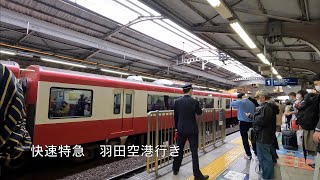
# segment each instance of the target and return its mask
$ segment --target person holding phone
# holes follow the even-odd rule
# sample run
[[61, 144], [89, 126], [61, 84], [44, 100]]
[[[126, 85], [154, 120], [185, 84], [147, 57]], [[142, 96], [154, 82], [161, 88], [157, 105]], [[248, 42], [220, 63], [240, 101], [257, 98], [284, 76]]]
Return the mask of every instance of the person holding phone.
[[[240, 122], [240, 132], [243, 144], [246, 154], [244, 157], [246, 159], [251, 160], [252, 156], [252, 154], [250, 149], [248, 133], [249, 129], [252, 128], [252, 120], [247, 117], [246, 114], [247, 113], [255, 114], [255, 109], [256, 107], [254, 103], [250, 100], [248, 98], [244, 93], [240, 93], [237, 95], [238, 99], [239, 100], [234, 101], [231, 103], [231, 107], [235, 108], [239, 108], [238, 109], [237, 117]], [[255, 154], [256, 154], [256, 147], [255, 142], [251, 141], [252, 145], [252, 148]]]

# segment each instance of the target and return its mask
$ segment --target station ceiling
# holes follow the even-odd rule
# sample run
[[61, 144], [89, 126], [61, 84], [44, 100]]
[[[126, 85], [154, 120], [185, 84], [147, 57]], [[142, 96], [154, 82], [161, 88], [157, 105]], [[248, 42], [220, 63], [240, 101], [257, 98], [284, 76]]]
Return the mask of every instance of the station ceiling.
[[[320, 0], [279, 0], [275, 1], [265, 0], [220, 0], [226, 5], [242, 24], [244, 28], [251, 36], [260, 49], [264, 50], [264, 39], [270, 36], [268, 25], [275, 22], [280, 24], [281, 28], [281, 39], [274, 43], [266, 41], [265, 45], [268, 59], [270, 59], [282, 77], [297, 77], [309, 79], [316, 73], [320, 73], [320, 36], [318, 35], [320, 31]], [[156, 0], [152, 1], [146, 0], [139, 0], [193, 32], [208, 42], [225, 51], [239, 61], [251, 68], [257, 71], [259, 66], [264, 64], [256, 57], [254, 53], [231, 28], [228, 19], [224, 19], [206, 0]]]
[[[41, 61], [36, 56], [55, 57], [86, 64], [95, 64], [105, 68], [114, 69], [134, 74], [171, 79], [212, 87], [228, 89], [238, 84], [231, 80], [242, 77], [237, 74], [210, 63], [206, 65], [206, 70], [201, 70], [201, 63], [193, 63], [178, 67], [175, 60], [185, 53], [180, 49], [169, 45], [128, 27], [123, 28], [121, 24], [83, 7], [65, 0], [54, 1], [48, 0], [2, 0], [1, 5], [1, 18], [0, 33], [1, 48], [6, 48], [34, 54], [32, 57], [0, 57], [15, 60], [24, 67], [30, 64], [37, 64], [62, 68], [71, 68]], [[237, 15], [247, 31], [253, 36], [255, 41], [259, 46], [263, 47], [263, 37], [268, 35], [267, 23], [276, 20], [280, 20], [282, 25], [282, 41], [274, 44], [267, 43], [266, 50], [270, 53], [278, 71], [283, 77], [296, 76], [309, 78], [315, 73], [320, 73], [320, 57], [316, 50], [320, 48], [320, 38], [317, 34], [320, 29], [320, 13], [316, 7], [320, 7], [320, 1], [315, 0], [289, 1], [280, 0], [276, 1], [260, 0], [229, 0], [225, 2]], [[140, 1], [186, 29], [196, 34], [205, 41], [222, 50], [251, 69], [258, 72], [258, 66], [262, 65], [253, 53], [230, 27], [227, 20], [223, 19], [205, 0], [140, 0]], [[83, 71], [102, 74], [98, 69], [81, 69], [73, 68], [79, 71]]]

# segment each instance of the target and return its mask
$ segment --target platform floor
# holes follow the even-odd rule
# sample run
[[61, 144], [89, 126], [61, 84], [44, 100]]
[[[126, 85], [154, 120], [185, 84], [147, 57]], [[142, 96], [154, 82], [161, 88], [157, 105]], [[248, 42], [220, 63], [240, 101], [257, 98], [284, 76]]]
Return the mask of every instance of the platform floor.
[[[199, 150], [199, 156], [200, 168], [203, 174], [209, 175], [211, 180], [215, 179], [222, 180], [249, 180], [250, 161], [243, 158], [245, 153], [242, 144], [240, 133], [235, 133], [226, 137], [224, 143], [217, 144], [216, 148], [208, 147], [205, 154], [202, 150]], [[281, 148], [277, 152], [279, 156], [278, 162], [275, 167], [275, 180], [312, 180], [313, 176], [313, 169], [306, 164], [304, 160], [302, 150], [294, 151], [289, 151]], [[193, 178], [191, 156], [189, 156], [184, 158], [183, 162], [178, 175], [174, 176], [171, 169], [173, 165], [169, 165], [160, 169], [158, 179], [163, 180], [192, 180]], [[154, 173], [143, 172], [129, 179], [136, 180], [155, 179]], [[314, 158], [307, 156], [307, 163], [313, 162]], [[279, 145], [281, 146], [281, 134], [278, 138]]]

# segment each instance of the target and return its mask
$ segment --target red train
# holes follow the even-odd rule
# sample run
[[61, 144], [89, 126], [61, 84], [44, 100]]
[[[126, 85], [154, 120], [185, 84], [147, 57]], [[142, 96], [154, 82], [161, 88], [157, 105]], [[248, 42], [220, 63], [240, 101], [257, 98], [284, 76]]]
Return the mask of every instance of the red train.
[[[20, 70], [18, 64], [10, 63], [12, 64], [6, 64], [24, 84], [27, 110], [27, 128], [31, 135], [34, 145], [71, 145], [80, 144], [85, 145], [99, 142], [118, 143], [124, 142], [145, 135], [147, 130], [147, 115], [148, 111], [173, 109], [174, 99], [178, 97], [183, 93], [180, 88], [170, 87], [163, 85], [158, 85], [151, 83], [135, 81], [98, 75], [37, 66], [30, 66], [24, 70]], [[235, 122], [237, 111], [230, 108], [230, 102], [237, 96], [233, 95], [206, 91], [200, 91], [194, 90], [194, 97], [198, 99], [206, 108], [226, 108], [227, 125]]]

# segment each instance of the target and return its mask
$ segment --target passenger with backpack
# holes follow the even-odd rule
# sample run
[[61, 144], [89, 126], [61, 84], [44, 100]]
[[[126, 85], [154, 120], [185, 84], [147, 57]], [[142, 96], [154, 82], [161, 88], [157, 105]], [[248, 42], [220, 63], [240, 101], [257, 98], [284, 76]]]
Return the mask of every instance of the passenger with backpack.
[[[307, 154], [311, 155], [315, 155], [317, 150], [318, 145], [316, 139], [315, 141], [313, 136], [317, 134], [316, 129], [316, 127], [319, 121], [319, 109], [320, 97], [319, 93], [313, 92], [305, 95], [304, 101], [301, 104], [297, 105], [298, 111], [297, 117], [298, 119], [298, 123], [303, 130], [303, 145], [304, 155], [306, 156]], [[314, 167], [314, 164], [308, 164], [312, 167]], [[317, 84], [316, 80], [314, 84]]]

